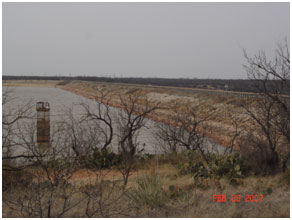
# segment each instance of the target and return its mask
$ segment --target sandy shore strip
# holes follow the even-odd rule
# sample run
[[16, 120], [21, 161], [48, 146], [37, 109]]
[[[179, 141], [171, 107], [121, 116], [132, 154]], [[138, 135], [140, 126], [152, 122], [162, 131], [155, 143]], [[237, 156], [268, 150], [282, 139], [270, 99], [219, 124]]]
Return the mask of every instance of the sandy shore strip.
[[5, 87], [44, 87], [53, 88], [57, 87], [57, 85], [61, 82], [63, 82], [60, 80], [3, 80], [2, 82], [2, 86]]

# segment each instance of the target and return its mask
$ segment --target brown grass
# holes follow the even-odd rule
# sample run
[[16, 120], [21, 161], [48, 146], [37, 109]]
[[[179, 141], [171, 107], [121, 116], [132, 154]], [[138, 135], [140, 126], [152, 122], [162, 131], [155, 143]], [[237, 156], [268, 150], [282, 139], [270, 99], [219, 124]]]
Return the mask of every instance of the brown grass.
[[[154, 173], [159, 176], [162, 184], [162, 190], [166, 193], [167, 199], [164, 206], [151, 209], [147, 206], [142, 206], [136, 207], [136, 204], [127, 197], [123, 196], [118, 199], [118, 195], [123, 195], [122, 188], [122, 175], [115, 169], [99, 171], [89, 171], [82, 169], [78, 170], [70, 181], [81, 188], [89, 184], [94, 184], [96, 178], [105, 181], [117, 181], [119, 187], [114, 188], [114, 193], [110, 195], [110, 203], [105, 207], [109, 213], [113, 213], [116, 209], [122, 210], [126, 207], [133, 207], [125, 212], [116, 215], [112, 214], [112, 217], [125, 217], [125, 215], [132, 217], [183, 217], [187, 218], [200, 217], [251, 217], [290, 217], [290, 193], [289, 172], [283, 173], [273, 176], [252, 176], [245, 178], [239, 180], [237, 185], [231, 185], [227, 179], [223, 178], [219, 180], [213, 179], [202, 179], [202, 185], [196, 186], [192, 175], [179, 175], [173, 164], [166, 162], [159, 164], [156, 159], [152, 159], [144, 169], [137, 169], [132, 172], [126, 190], [130, 190], [137, 187], [137, 180], [147, 174], [151, 175]], [[67, 213], [64, 217], [80, 217], [85, 208], [85, 203], [83, 203]], [[20, 217], [19, 211], [15, 208], [6, 206], [3, 202], [3, 214], [8, 217]], [[251, 194], [260, 194], [264, 195], [262, 202], [246, 202], [244, 197]], [[15, 187], [10, 193], [4, 192], [3, 197], [8, 198], [21, 195], [22, 189]], [[228, 202], [213, 202], [213, 194], [220, 195], [226, 195]], [[236, 203], [231, 201], [233, 194], [240, 194], [242, 198], [242, 202]], [[83, 198], [82, 192], [74, 196], [76, 200]], [[62, 203], [62, 198], [56, 201], [56, 211], [58, 206], [58, 201]], [[268, 189], [272, 189], [272, 193], [268, 193]], [[175, 191], [177, 197], [172, 197]]]

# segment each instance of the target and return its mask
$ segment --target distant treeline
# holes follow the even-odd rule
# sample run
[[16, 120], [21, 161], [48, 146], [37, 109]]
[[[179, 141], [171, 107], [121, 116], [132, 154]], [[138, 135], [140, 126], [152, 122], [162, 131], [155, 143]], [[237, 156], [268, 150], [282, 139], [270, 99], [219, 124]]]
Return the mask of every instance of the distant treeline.
[[[184, 87], [189, 88], [212, 89], [227, 90], [243, 92], [259, 92], [257, 82], [253, 80], [235, 79], [198, 79], [176, 78], [137, 78], [131, 77], [127, 78], [109, 77], [103, 77], [81, 76], [72, 77], [66, 76], [6, 76], [2, 76], [2, 80], [62, 80], [68, 82], [74, 80], [91, 81], [98, 82], [121, 83], [137, 84], [148, 85], [161, 86]], [[275, 81], [270, 81], [270, 86], [271, 90], [274, 86], [279, 86], [281, 81], [277, 81], [273, 80]], [[290, 94], [289, 90], [285, 91], [282, 91], [282, 94]]]

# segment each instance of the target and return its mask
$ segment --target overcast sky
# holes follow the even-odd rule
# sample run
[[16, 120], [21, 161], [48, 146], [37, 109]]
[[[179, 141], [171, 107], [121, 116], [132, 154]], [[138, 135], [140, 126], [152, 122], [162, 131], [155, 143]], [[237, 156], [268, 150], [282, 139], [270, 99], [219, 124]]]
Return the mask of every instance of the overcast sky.
[[277, 44], [282, 41], [285, 37], [290, 38], [290, 16], [289, 3], [3, 3], [2, 35], [3, 39], [3, 75], [79, 75], [123, 77], [212, 78], [246, 78], [246, 74], [242, 66], [244, 62], [242, 48], [246, 49], [251, 55], [262, 49], [266, 50], [268, 54], [272, 54]]

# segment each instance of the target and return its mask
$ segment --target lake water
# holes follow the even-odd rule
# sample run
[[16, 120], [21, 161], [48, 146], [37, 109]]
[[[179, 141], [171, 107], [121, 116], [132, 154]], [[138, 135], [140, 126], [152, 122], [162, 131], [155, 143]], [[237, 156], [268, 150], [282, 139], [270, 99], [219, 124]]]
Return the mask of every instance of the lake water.
[[[64, 109], [73, 107], [73, 115], [77, 117], [82, 115], [84, 111], [83, 107], [78, 104], [86, 102], [91, 106], [95, 105], [95, 101], [91, 100], [67, 91], [57, 88], [31, 87], [9, 87], [8, 89], [13, 91], [12, 96], [16, 98], [2, 109], [7, 112], [8, 112], [14, 109], [17, 109], [20, 103], [26, 103], [30, 101], [35, 104], [37, 102], [42, 101], [50, 103], [50, 115], [51, 125], [65, 117], [64, 116]], [[160, 153], [161, 151], [159, 145], [156, 140], [153, 134], [154, 130], [154, 122], [147, 118], [146, 123], [147, 128], [142, 128], [139, 133], [138, 140], [140, 148], [144, 148], [144, 152], [154, 154]], [[215, 148], [219, 153], [226, 149], [218, 145], [211, 144], [211, 142], [206, 143], [206, 148], [211, 149]], [[118, 137], [114, 136], [112, 147], [113, 151], [117, 151], [117, 138]], [[118, 114], [119, 110], [112, 107], [111, 110], [113, 114]], [[3, 86], [2, 91], [4, 91], [8, 88]], [[33, 110], [36, 114], [35, 106]]]

